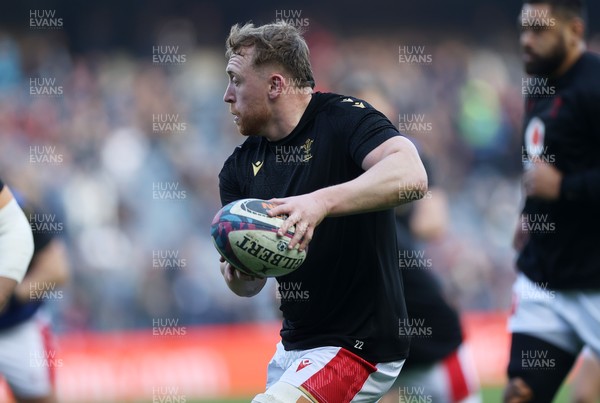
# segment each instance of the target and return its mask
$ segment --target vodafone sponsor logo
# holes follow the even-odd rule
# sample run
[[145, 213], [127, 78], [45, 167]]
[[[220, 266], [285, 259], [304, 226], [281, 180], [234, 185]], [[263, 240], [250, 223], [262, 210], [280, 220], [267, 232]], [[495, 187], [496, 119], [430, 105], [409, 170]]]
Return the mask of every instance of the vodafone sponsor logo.
[[548, 152], [548, 148], [545, 144], [546, 127], [543, 121], [537, 117], [533, 117], [529, 122], [525, 131], [525, 145], [522, 151], [522, 162], [525, 169], [529, 169], [532, 163], [541, 162], [551, 163], [551, 164], [555, 163], [555, 155]]
[[543, 152], [545, 133], [545, 124], [541, 119], [537, 117], [533, 117], [530, 121], [527, 127], [525, 134], [525, 141], [527, 154], [531, 156], [540, 156]]

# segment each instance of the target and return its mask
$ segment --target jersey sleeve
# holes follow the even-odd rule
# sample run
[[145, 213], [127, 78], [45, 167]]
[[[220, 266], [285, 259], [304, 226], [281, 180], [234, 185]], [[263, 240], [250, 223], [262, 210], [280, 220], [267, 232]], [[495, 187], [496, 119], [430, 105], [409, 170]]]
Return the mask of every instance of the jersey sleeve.
[[[34, 243], [34, 256], [40, 252], [48, 246], [55, 236], [56, 235], [49, 231], [39, 231], [32, 228], [32, 231]], [[27, 217], [30, 217], [35, 214], [46, 214], [47, 212], [42, 209], [38, 208], [35, 204], [17, 196], [17, 200], [21, 203], [21, 207]]]
[[416, 147], [426, 172], [428, 176], [428, 187], [431, 189], [437, 185], [436, 178], [436, 172], [433, 166], [432, 161], [429, 155], [423, 152], [418, 142], [414, 141], [412, 142]]
[[235, 153], [227, 159], [219, 175], [219, 188], [222, 207], [234, 201], [242, 198], [242, 192], [236, 169], [236, 162]]
[[375, 109], [365, 101], [356, 100], [352, 103], [343, 103], [341, 107], [347, 109], [344, 119], [345, 123], [342, 130], [348, 135], [348, 150], [351, 157], [357, 165], [361, 166], [364, 159], [370, 152], [389, 139], [401, 135], [394, 125], [381, 113]]
[[[596, 167], [583, 172], [565, 175], [562, 180], [560, 190], [560, 197], [566, 200], [586, 200], [592, 202], [600, 202], [600, 167]], [[596, 84], [584, 94], [582, 104], [595, 144], [600, 145], [600, 121], [597, 116], [600, 106], [600, 80], [596, 79], [593, 83]]]
[[34, 247], [34, 255], [40, 252], [46, 248], [54, 238], [54, 235], [48, 232], [44, 231], [33, 231]]

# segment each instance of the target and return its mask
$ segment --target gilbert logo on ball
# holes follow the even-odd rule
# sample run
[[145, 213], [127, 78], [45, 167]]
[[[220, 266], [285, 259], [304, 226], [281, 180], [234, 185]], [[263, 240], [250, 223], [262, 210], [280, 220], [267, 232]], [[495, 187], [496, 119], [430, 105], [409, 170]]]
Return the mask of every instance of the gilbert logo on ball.
[[306, 251], [301, 252], [296, 248], [288, 250], [288, 244], [294, 234], [294, 228], [290, 229], [284, 236], [278, 236], [277, 232], [286, 217], [270, 217], [267, 212], [274, 206], [264, 200], [256, 199], [243, 199], [231, 203], [219, 210], [212, 221], [211, 230], [211, 235], [214, 244], [219, 253], [234, 267], [247, 274], [259, 277], [275, 277], [288, 274], [299, 268], [306, 258]]

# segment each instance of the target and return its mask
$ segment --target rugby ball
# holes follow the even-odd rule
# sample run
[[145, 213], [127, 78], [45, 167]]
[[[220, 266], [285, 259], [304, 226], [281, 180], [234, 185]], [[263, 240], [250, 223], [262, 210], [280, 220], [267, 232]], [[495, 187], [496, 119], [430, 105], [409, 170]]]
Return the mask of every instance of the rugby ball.
[[290, 228], [285, 235], [280, 236], [276, 233], [287, 217], [286, 216], [270, 217], [267, 212], [275, 206], [264, 200], [258, 199], [243, 199], [231, 203], [225, 206], [215, 215], [211, 225], [211, 237], [218, 252], [233, 266], [242, 272], [252, 276], [261, 277], [276, 277], [288, 274], [297, 269], [306, 260], [306, 250], [301, 252], [296, 248], [288, 249], [289, 242], [294, 234], [294, 227]]

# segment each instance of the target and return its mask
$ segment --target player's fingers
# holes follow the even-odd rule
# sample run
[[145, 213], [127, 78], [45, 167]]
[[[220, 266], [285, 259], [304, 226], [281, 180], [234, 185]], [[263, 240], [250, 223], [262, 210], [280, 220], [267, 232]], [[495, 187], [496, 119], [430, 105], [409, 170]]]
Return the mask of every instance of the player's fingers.
[[288, 245], [288, 249], [292, 249], [301, 241], [302, 237], [300, 233], [298, 232], [297, 231], [290, 241]]
[[525, 192], [527, 196], [531, 196], [533, 193], [534, 187], [534, 183], [533, 176], [531, 170], [524, 175], [523, 180], [523, 186], [525, 190]]
[[272, 217], [282, 215], [287, 213], [286, 210], [287, 210], [285, 206], [284, 207], [286, 200], [285, 198], [279, 199], [281, 198], [273, 198], [266, 201], [270, 204], [275, 206], [266, 212]]
[[300, 215], [298, 214], [291, 214], [283, 223], [279, 229], [278, 232], [278, 236], [282, 236], [287, 233], [290, 228], [298, 223], [301, 219]]
[[222, 274], [226, 281], [229, 282], [233, 280], [233, 276], [232, 267], [227, 263], [225, 263], [221, 265], [222, 270]]
[[268, 210], [267, 212], [269, 216], [274, 217], [278, 216], [283, 214], [284, 209], [282, 208], [283, 206], [279, 205], [281, 206], [276, 206]]
[[300, 221], [296, 223], [295, 228], [294, 235], [288, 246], [289, 249], [293, 249], [296, 245], [300, 243], [304, 237], [307, 231], [308, 227], [308, 223]]
[[308, 246], [308, 245], [312, 239], [314, 231], [313, 227], [309, 227], [305, 234], [299, 247], [299, 251], [305, 251]]
[[248, 281], [252, 281], [255, 280], [255, 277], [245, 274], [238, 270], [235, 270], [235, 276], [240, 280]]

